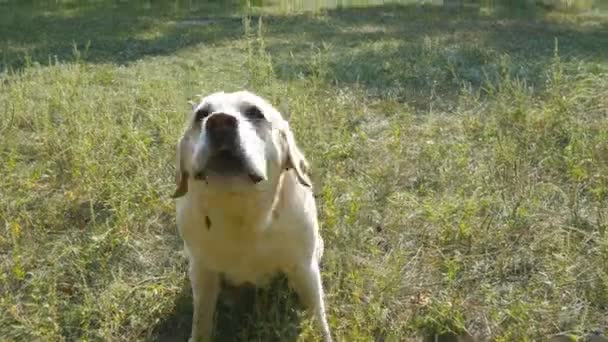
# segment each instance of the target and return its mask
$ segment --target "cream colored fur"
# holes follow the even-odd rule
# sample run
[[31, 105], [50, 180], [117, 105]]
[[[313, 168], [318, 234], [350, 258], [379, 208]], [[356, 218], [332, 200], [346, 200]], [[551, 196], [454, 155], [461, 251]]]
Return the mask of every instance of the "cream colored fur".
[[[220, 274], [233, 284], [251, 283], [257, 286], [264, 286], [272, 276], [280, 272], [285, 274], [303, 302], [316, 318], [325, 341], [332, 341], [325, 313], [324, 294], [319, 269], [319, 262], [323, 252], [323, 241], [319, 234], [316, 206], [306, 160], [297, 146], [288, 125], [279, 112], [263, 99], [249, 92], [243, 91], [234, 93], [215, 93], [206, 97], [195, 107], [187, 128], [177, 147], [176, 184], [176, 203], [177, 223], [189, 261], [194, 307], [191, 341], [208, 341], [212, 337], [213, 319], [220, 287]], [[204, 180], [194, 179], [201, 159], [197, 153], [205, 148], [206, 141], [204, 135], [206, 120], [198, 121], [193, 119], [198, 109], [211, 104], [214, 113], [226, 113], [237, 118], [243, 147], [256, 164], [264, 180], [256, 184], [244, 176], [210, 176]], [[251, 125], [243, 114], [244, 108], [252, 105], [259, 108], [268, 124]], [[246, 132], [255, 130], [253, 135]]]

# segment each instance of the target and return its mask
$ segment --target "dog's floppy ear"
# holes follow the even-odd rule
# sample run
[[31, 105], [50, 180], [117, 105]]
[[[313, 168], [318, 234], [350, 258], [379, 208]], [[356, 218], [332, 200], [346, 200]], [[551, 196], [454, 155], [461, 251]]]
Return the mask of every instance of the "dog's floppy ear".
[[281, 131], [284, 141], [286, 149], [286, 159], [284, 168], [287, 170], [293, 168], [295, 171], [299, 182], [303, 185], [308, 187], [312, 187], [312, 184], [310, 176], [310, 167], [303, 154], [296, 144], [294, 136], [287, 122], [285, 120]]
[[175, 199], [183, 196], [187, 193], [188, 189], [188, 178], [189, 176], [184, 164], [185, 141], [186, 137], [184, 135], [178, 142], [176, 146], [176, 159], [175, 182], [176, 187], [175, 191], [171, 197]]

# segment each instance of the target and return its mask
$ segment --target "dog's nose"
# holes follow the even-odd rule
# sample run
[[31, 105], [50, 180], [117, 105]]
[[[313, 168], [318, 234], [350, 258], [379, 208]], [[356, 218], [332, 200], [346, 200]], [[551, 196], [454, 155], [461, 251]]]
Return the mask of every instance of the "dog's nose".
[[228, 130], [236, 128], [237, 124], [237, 120], [234, 116], [222, 113], [216, 113], [211, 115], [208, 119], [206, 124], [207, 130], [211, 131], [224, 130]]
[[215, 113], [209, 117], [206, 123], [206, 130], [209, 135], [211, 141], [216, 148], [230, 148], [235, 143], [237, 127], [238, 123], [236, 117], [222, 113]]

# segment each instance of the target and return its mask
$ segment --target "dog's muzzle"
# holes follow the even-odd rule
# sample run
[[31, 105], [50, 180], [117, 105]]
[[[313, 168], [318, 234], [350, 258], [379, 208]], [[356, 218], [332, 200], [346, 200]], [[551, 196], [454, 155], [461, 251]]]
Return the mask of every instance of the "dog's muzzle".
[[237, 118], [231, 115], [221, 113], [211, 114], [205, 125], [205, 128], [208, 135], [212, 151], [234, 150], [237, 146], [237, 136], [238, 122]]
[[229, 176], [246, 175], [255, 183], [261, 182], [264, 178], [251, 171], [244, 153], [240, 145], [238, 130], [238, 119], [232, 115], [221, 113], [213, 113], [207, 120], [205, 124], [205, 128], [208, 139], [208, 149], [204, 158], [205, 162], [200, 165], [200, 170], [194, 174], [195, 179], [200, 180], [207, 180], [207, 175], [211, 173], [224, 176]]

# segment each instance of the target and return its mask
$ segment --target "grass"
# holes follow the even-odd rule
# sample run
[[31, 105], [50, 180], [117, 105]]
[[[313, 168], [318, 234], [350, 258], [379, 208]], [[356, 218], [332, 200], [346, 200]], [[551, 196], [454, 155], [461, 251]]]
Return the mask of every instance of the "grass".
[[[239, 5], [188, 5], [178, 2], [143, 6], [119, 2], [28, 6], [0, 3], [0, 137], [0, 339], [4, 341], [60, 340], [184, 340], [189, 336], [191, 307], [189, 287], [171, 200], [174, 148], [188, 114], [188, 100], [212, 91], [248, 88], [268, 98], [289, 117], [299, 143], [312, 164], [326, 252], [322, 268], [331, 327], [338, 341], [403, 341], [422, 334], [467, 333], [488, 341], [532, 341], [563, 333], [575, 338], [606, 332], [608, 320], [608, 22], [603, 14], [536, 13], [534, 17], [484, 11], [412, 5], [332, 9], [304, 13]], [[236, 306], [222, 305], [218, 321], [219, 340], [316, 340], [318, 333], [283, 280], [266, 289], [257, 290]]]

